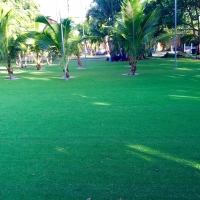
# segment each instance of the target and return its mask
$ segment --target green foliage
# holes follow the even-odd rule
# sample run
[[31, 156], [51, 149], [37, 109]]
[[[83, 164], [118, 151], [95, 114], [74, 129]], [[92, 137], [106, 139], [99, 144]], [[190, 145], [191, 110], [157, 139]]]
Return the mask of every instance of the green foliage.
[[121, 8], [120, 5], [121, 7], [122, 0], [94, 0], [92, 5], [93, 5], [88, 11], [86, 17], [87, 15], [87, 19], [90, 20], [90, 18], [95, 19], [95, 21], [98, 21], [99, 25], [103, 25], [101, 24], [108, 25], [114, 25], [117, 13], [120, 12]]
[[33, 24], [34, 18], [37, 12], [37, 7], [33, 1], [26, 1], [28, 0], [18, 1], [13, 0], [11, 1], [4, 1], [0, 2], [0, 44], [1, 46], [0, 59], [7, 60], [8, 64], [7, 68], [9, 73], [13, 73], [13, 70], [11, 69], [10, 60], [15, 58], [17, 53], [23, 48], [19, 46], [21, 45], [15, 41], [17, 37], [18, 36], [24, 31], [30, 28], [33, 29]]
[[109, 35], [109, 34], [106, 30], [101, 27], [104, 26], [113, 26], [116, 20], [116, 16], [119, 11], [120, 13], [122, 0], [115, 0], [117, 1], [111, 0], [94, 0], [91, 8], [87, 11], [87, 15], [86, 16], [89, 24], [90, 34], [88, 35], [95, 36], [98, 40], [99, 42], [103, 42], [103, 38], [107, 35]]
[[[178, 28], [180, 33], [184, 36], [188, 34], [193, 34], [194, 37], [197, 41], [199, 37], [200, 39], [200, 34], [199, 30], [200, 28], [200, 20], [199, 16], [200, 14], [200, 4], [199, 0], [178, 0], [177, 3], [177, 22]], [[161, 15], [159, 17], [159, 26], [156, 34], [158, 35], [166, 28], [173, 29], [174, 27], [174, 17], [175, 19], [174, 12], [174, 7], [175, 9], [174, 1], [166, 0], [160, 1], [156, 0], [152, 0], [151, 2], [150, 0], [146, 6], [145, 11], [146, 14], [152, 11], [156, 8], [157, 8], [158, 6], [161, 11]]]
[[146, 37], [151, 38], [155, 32], [156, 28], [157, 21], [157, 17], [159, 13], [157, 9], [147, 15], [143, 15], [144, 8], [144, 4], [142, 4], [137, 0], [125, 0], [122, 5], [122, 7], [121, 14], [117, 20], [116, 26], [115, 28], [111, 27], [108, 28], [120, 35], [125, 39], [123, 45], [127, 55], [129, 55], [130, 61], [132, 64], [132, 70], [134, 74], [136, 70], [137, 59], [138, 60], [142, 54], [144, 50], [144, 45]]
[[13, 24], [14, 20], [13, 21], [14, 13], [10, 7], [5, 4], [2, 4], [1, 2], [0, 7], [0, 43], [3, 57], [5, 58], [5, 56], [8, 52], [9, 44], [9, 38], [10, 40], [13, 36], [13, 34], [14, 30], [11, 28], [14, 28]]
[[70, 39], [69, 43], [70, 41], [70, 48], [73, 54], [77, 56], [81, 56], [83, 52], [84, 48], [83, 42], [84, 44], [84, 38], [80, 37], [82, 36], [76, 35], [78, 36], [74, 36]]
[[[166, 0], [161, 1], [155, 0], [151, 0], [153, 1], [148, 1], [144, 10], [144, 13], [147, 14], [157, 8], [161, 9], [160, 10], [161, 15], [159, 16], [158, 17], [159, 27], [157, 31], [157, 35], [161, 32], [167, 27], [170, 28], [174, 28], [174, 1]], [[179, 14], [178, 18], [180, 19], [181, 15], [183, 15], [184, 14], [179, 12], [178, 14]], [[180, 24], [180, 20], [178, 20], [178, 24]]]
[[29, 30], [33, 30], [34, 28], [34, 24], [35, 18], [39, 13], [39, 8], [37, 4], [36, 4], [34, 0], [5, 0], [1, 1], [4, 2], [6, 4], [15, 11], [16, 15], [15, 16], [16, 21], [20, 22], [20, 26], [18, 26], [17, 33], [18, 34], [19, 34], [23, 31]]
[[11, 65], [11, 60], [15, 53], [14, 53], [17, 47], [15, 44], [14, 40], [16, 36], [16, 29], [18, 24], [16, 20], [15, 19], [15, 14], [14, 10], [4, 3], [0, 3], [0, 44], [1, 48], [0, 55], [0, 60], [2, 60], [7, 63], [6, 66], [8, 72], [11, 78], [12, 77], [13, 79], [13, 69]]

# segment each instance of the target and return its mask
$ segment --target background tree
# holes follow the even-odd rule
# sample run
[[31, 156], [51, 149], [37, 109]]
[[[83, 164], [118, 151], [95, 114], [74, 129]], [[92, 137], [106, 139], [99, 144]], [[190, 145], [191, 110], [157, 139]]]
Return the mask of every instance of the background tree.
[[93, 0], [93, 2], [91, 5], [91, 7], [87, 12], [86, 16], [88, 20], [91, 18], [95, 19], [102, 24], [109, 26], [113, 25], [115, 23], [116, 19], [116, 15], [121, 9], [121, 3], [124, 1], [122, 0]]
[[119, 11], [120, 13], [122, 0], [93, 0], [93, 4], [92, 2], [91, 7], [88, 11], [86, 15], [90, 28], [90, 35], [92, 36], [96, 36], [96, 39], [97, 37], [99, 41], [97, 42], [101, 43], [103, 42], [106, 50], [110, 50], [109, 49], [108, 41], [109, 43], [108, 36], [110, 35], [109, 31], [101, 27], [106, 26], [113, 26], [116, 20], [116, 16]]
[[20, 26], [18, 26], [18, 29], [15, 30], [19, 33], [18, 34], [24, 31], [31, 30], [35, 29], [34, 28], [35, 23], [35, 17], [40, 14], [39, 7], [35, 1], [33, 0], [3, 0], [1, 1], [5, 3], [15, 11], [16, 15], [15, 14], [15, 19], [20, 22]]
[[183, 25], [182, 29], [183, 29], [182, 33], [184, 34], [182, 35], [187, 35], [184, 33], [188, 33], [188, 31], [192, 31], [193, 37], [196, 42], [197, 42], [198, 46], [197, 50], [197, 54], [199, 54], [199, 50], [200, 50], [199, 46], [200, 44], [200, 1], [198, 0], [180, 0], [182, 1], [178, 1], [178, 7], [181, 12], [184, 12], [184, 15], [182, 15], [181, 19], [180, 19]]
[[[178, 32], [179, 36], [186, 40], [185, 41], [191, 42], [192, 40], [195, 42], [200, 43], [200, 17], [199, 19], [200, 13], [200, 1], [198, 0], [178, 0], [177, 3], [177, 18]], [[157, 30], [157, 36], [162, 32], [166, 30], [166, 28], [170, 29], [174, 29], [174, 1], [166, 0], [152, 0], [147, 3], [145, 10], [144, 10], [146, 14], [153, 11], [154, 9], [158, 7], [161, 11], [162, 15], [159, 16], [159, 27]]]

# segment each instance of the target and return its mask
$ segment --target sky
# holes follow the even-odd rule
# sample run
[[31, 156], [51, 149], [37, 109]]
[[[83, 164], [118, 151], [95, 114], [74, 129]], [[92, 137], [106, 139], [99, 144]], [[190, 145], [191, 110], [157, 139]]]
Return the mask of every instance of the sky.
[[86, 12], [89, 7], [92, 0], [68, 0], [69, 4], [69, 12], [68, 14], [67, 4], [68, 6], [67, 0], [35, 0], [35, 2], [39, 4], [41, 9], [42, 14], [43, 14], [46, 16], [50, 16], [52, 19], [57, 20], [58, 20], [59, 10], [62, 18], [65, 18], [69, 16], [73, 17], [73, 20], [78, 23], [82, 21], [82, 15], [84, 20], [85, 14]]

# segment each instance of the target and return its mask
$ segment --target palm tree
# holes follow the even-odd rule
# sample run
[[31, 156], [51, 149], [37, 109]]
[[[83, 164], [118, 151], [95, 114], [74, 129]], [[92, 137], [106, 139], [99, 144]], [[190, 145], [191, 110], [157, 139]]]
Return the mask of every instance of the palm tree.
[[42, 23], [46, 26], [51, 27], [49, 28], [53, 30], [53, 29], [47, 18], [39, 15], [39, 16], [36, 17], [35, 22], [35, 30], [33, 31], [29, 31], [18, 36], [17, 40], [18, 44], [19, 44], [27, 49], [29, 47], [31, 51], [35, 53], [34, 59], [36, 64], [36, 68], [37, 70], [41, 70], [41, 61], [43, 57], [44, 52], [49, 51], [54, 44], [51, 37], [49, 33], [45, 31], [45, 28], [41, 29], [39, 24]]
[[125, 51], [128, 55], [130, 60], [131, 66], [131, 70], [128, 75], [134, 75], [136, 71], [137, 62], [143, 53], [144, 49], [144, 42], [146, 37], [151, 38], [153, 35], [156, 29], [155, 28], [157, 21], [158, 10], [154, 10], [154, 11], [145, 16], [143, 12], [145, 7], [145, 3], [146, 2], [142, 3], [138, 0], [124, 0], [121, 7], [121, 16], [117, 19], [116, 26], [115, 28], [110, 27], [108, 28], [112, 30], [123, 37], [124, 39], [124, 44], [123, 44]]
[[[49, 19], [47, 17], [43, 16], [37, 16], [35, 22], [36, 20], [36, 25], [43, 23], [45, 26], [42, 31], [32, 31], [22, 35], [19, 38], [19, 42], [26, 42], [32, 40], [31, 46], [36, 54], [36, 59], [37, 69], [40, 69], [41, 54], [46, 50], [47, 51], [56, 52], [57, 54], [61, 59], [61, 64], [63, 67], [63, 71], [67, 72], [66, 73], [66, 78], [70, 77], [69, 72], [68, 65], [71, 55], [75, 52], [80, 61], [80, 48], [78, 52], [77, 50], [78, 46], [78, 42], [82, 40], [80, 39], [78, 40], [73, 38], [73, 28], [72, 21], [70, 18], [62, 19], [60, 23], [55, 22], [52, 24], [49, 23]], [[63, 30], [64, 46], [64, 51], [62, 47], [63, 45], [62, 36], [62, 32]]]
[[84, 49], [84, 45], [82, 44], [83, 40], [83, 38], [78, 35], [77, 36], [73, 36], [73, 37], [70, 42], [71, 43], [70, 47], [71, 45], [71, 50], [76, 57], [77, 57], [78, 67], [79, 69], [83, 68], [82, 63], [80, 57], [82, 54]]
[[[73, 37], [73, 22], [70, 17], [65, 19], [62, 19], [60, 23], [55, 23], [50, 26], [48, 25], [45, 27], [44, 32], [45, 35], [48, 36], [49, 40], [51, 40], [52, 44], [50, 47], [53, 49], [56, 49], [57, 52], [59, 57], [61, 57], [61, 64], [63, 67], [63, 71], [67, 72], [66, 73], [66, 77], [68, 78], [70, 77], [69, 72], [68, 66], [70, 58], [73, 53], [73, 49], [71, 45], [72, 45], [73, 41], [72, 39]], [[42, 16], [41, 18], [36, 21], [42, 23], [43, 23]], [[63, 32], [63, 39], [64, 41], [62, 41], [62, 30]], [[63, 48], [64, 46], [64, 50]]]
[[[62, 51], [62, 63], [64, 72], [66, 72], [66, 78], [68, 78], [70, 77], [69, 73], [69, 69], [68, 66], [70, 58], [73, 53], [72, 49], [71, 48], [71, 44], [73, 44], [69, 41], [72, 39], [73, 35], [73, 20], [72, 22], [71, 18], [66, 18], [62, 20], [61, 21], [59, 25], [58, 23], [58, 27], [59, 29], [56, 35], [58, 40], [56, 41], [58, 45], [58, 47], [62, 46], [62, 42], [64, 42], [64, 51], [62, 48], [58, 48], [58, 52], [60, 49], [60, 54]], [[63, 28], [63, 40], [65, 41], [62, 41], [62, 36], [61, 38], [62, 33], [62, 29], [60, 28]]]
[[53, 42], [45, 32], [32, 31], [29, 31], [29, 32], [19, 35], [16, 41], [22, 47], [26, 49], [29, 47], [31, 51], [35, 53], [34, 59], [36, 64], [36, 68], [37, 70], [41, 70], [41, 61], [43, 57], [44, 52], [50, 50], [51, 46], [55, 44]]
[[[18, 43], [16, 39], [19, 34], [20, 34], [21, 30], [25, 30], [25, 28], [31, 27], [31, 19], [35, 17], [34, 16], [36, 12], [36, 9], [38, 12], [37, 5], [35, 8], [35, 4], [32, 0], [30, 1], [17, 2], [3, 1], [7, 3], [0, 3], [0, 44], [1, 48], [0, 53], [0, 59], [2, 60], [6, 60], [7, 63], [6, 66], [10, 79], [14, 79], [13, 69], [11, 65], [11, 59], [14, 59], [19, 52], [23, 49]], [[22, 12], [21, 7], [21, 3], [23, 3], [23, 8], [29, 13]], [[29, 5], [33, 5], [33, 7], [31, 6]], [[22, 21], [23, 18], [23, 23]]]
[[2, 60], [6, 60], [7, 64], [6, 66], [10, 79], [14, 79], [13, 70], [11, 66], [11, 57], [9, 47], [9, 43], [10, 41], [13, 37], [13, 19], [14, 13], [11, 8], [10, 8], [5, 4], [1, 4], [0, 7], [0, 38], [1, 54], [1, 58]]

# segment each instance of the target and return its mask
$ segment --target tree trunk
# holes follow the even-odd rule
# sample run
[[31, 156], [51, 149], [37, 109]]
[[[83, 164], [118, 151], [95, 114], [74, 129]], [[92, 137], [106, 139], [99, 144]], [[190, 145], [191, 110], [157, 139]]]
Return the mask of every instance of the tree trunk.
[[110, 54], [110, 48], [108, 38], [109, 40], [108, 36], [109, 35], [105, 36], [104, 40], [105, 46], [106, 54]]
[[65, 73], [66, 77], [66, 78], [70, 78], [69, 70], [68, 69], [68, 64], [65, 70], [66, 74]]
[[41, 70], [41, 64], [37, 62], [36, 64], [36, 68], [37, 70]]
[[70, 75], [68, 71], [66, 71], [66, 78], [70, 78]]
[[37, 52], [36, 59], [36, 68], [37, 70], [41, 70], [41, 59], [39, 58], [39, 54]]
[[11, 73], [9, 73], [10, 80], [16, 79], [15, 78], [15, 77], [12, 71]]
[[129, 75], [134, 75], [136, 71], [137, 67], [136, 69], [137, 61], [137, 60], [133, 58], [130, 58], [131, 70], [129, 73]]
[[53, 56], [49, 55], [47, 57], [47, 63], [48, 65], [52, 64], [52, 57]]
[[151, 43], [149, 41], [148, 46], [147, 55], [148, 57], [152, 57], [152, 52]]
[[65, 72], [66, 70], [66, 78], [70, 78], [69, 69], [68, 68], [69, 58], [67, 58]]
[[26, 69], [27, 65], [27, 55], [25, 53], [24, 60], [25, 58], [24, 62], [25, 60], [25, 65], [24, 66]]
[[21, 57], [20, 52], [18, 55], [18, 66], [23, 68], [22, 58]]
[[11, 59], [9, 53], [7, 56], [7, 65], [8, 63], [7, 69], [9, 76], [11, 80], [15, 79], [12, 68], [11, 67]]
[[77, 56], [78, 66], [78, 68], [83, 68], [82, 63], [80, 57], [81, 56]]

